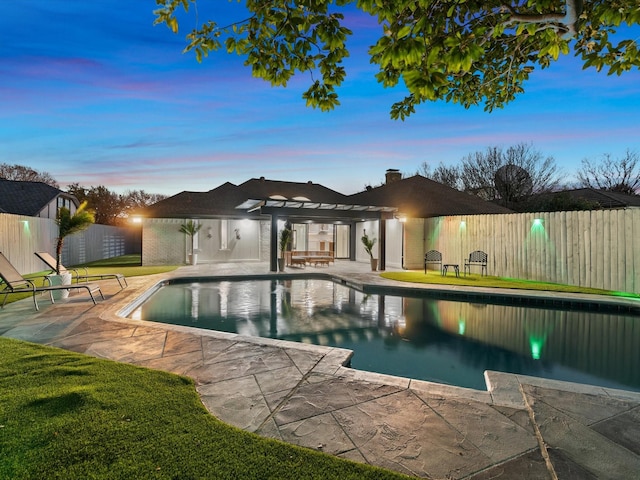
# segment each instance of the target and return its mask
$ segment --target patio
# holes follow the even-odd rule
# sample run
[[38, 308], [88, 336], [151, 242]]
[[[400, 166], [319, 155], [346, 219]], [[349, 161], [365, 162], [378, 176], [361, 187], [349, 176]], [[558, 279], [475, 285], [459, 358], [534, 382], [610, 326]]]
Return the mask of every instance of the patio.
[[[347, 350], [255, 338], [121, 318], [116, 313], [167, 275], [128, 278], [129, 287], [121, 291], [116, 282], [100, 282], [107, 299], [96, 306], [78, 297], [53, 305], [43, 298], [40, 312], [36, 312], [30, 299], [10, 304], [0, 312], [0, 335], [45, 344], [104, 358], [191, 376], [204, 405], [219, 419], [246, 430], [360, 462], [369, 463], [419, 477], [467, 479], [510, 478], [633, 478], [640, 469], [640, 394], [487, 371], [488, 391], [479, 391], [354, 370], [341, 366], [351, 355]], [[270, 272], [268, 263], [246, 263], [189, 266], [178, 269], [172, 276], [241, 275]], [[392, 283], [369, 271], [369, 264], [338, 261], [317, 271], [338, 275], [355, 283]]]

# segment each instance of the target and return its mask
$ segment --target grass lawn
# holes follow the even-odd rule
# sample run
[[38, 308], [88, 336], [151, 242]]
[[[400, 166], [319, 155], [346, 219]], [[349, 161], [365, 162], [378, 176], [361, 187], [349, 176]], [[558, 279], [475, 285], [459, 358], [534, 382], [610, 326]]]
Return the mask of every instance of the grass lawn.
[[[178, 268], [178, 265], [166, 266], [142, 266], [140, 254], [136, 255], [126, 255], [98, 261], [74, 267], [80, 268], [80, 273], [84, 274], [84, 267], [88, 267], [88, 274], [109, 274], [120, 273], [127, 277], [149, 275], [169, 272]], [[28, 279], [33, 281], [36, 285], [41, 286], [45, 283], [45, 276], [51, 273], [50, 269], [45, 271], [24, 275]], [[32, 293], [18, 293], [16, 294], [10, 294], [7, 299], [7, 304], [16, 301], [32, 296]]]
[[418, 271], [384, 272], [380, 274], [383, 278], [412, 283], [419, 283], [496, 288], [533, 290], [568, 293], [576, 293], [615, 296], [621, 296], [629, 298], [640, 298], [640, 295], [632, 293], [605, 290], [593, 288], [517, 279], [489, 276], [482, 276], [478, 274], [472, 274], [465, 276], [456, 277], [453, 275], [442, 276], [440, 272], [428, 270], [426, 276], [423, 270]]
[[402, 475], [257, 436], [225, 424], [209, 414], [200, 401], [191, 380], [180, 376], [100, 359], [63, 350], [0, 337], [0, 478], [13, 479], [197, 479], [374, 479], [378, 480], [408, 478]]

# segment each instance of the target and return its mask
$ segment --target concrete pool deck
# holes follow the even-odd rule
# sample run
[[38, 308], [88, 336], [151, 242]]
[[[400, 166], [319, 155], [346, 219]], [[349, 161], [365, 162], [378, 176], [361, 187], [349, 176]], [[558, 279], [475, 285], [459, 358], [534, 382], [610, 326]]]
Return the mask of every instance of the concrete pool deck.
[[[244, 430], [364, 463], [372, 464], [418, 477], [437, 479], [490, 479], [495, 477], [514, 479], [628, 479], [640, 477], [640, 393], [561, 382], [497, 372], [486, 372], [487, 392], [359, 371], [342, 366], [352, 354], [349, 350], [279, 341], [120, 318], [117, 313], [162, 279], [175, 276], [244, 275], [268, 273], [268, 264], [250, 263], [182, 267], [171, 274], [128, 278], [129, 287], [121, 291], [117, 282], [109, 279], [101, 282], [106, 299], [95, 306], [82, 294], [72, 294], [69, 300], [51, 305], [43, 295], [38, 313], [29, 299], [10, 304], [0, 311], [0, 335], [88, 354], [93, 356], [181, 374], [193, 378], [203, 403], [213, 415]], [[368, 265], [352, 262], [337, 262], [329, 267], [290, 269], [292, 273], [326, 272], [360, 284], [399, 285], [368, 271]]]

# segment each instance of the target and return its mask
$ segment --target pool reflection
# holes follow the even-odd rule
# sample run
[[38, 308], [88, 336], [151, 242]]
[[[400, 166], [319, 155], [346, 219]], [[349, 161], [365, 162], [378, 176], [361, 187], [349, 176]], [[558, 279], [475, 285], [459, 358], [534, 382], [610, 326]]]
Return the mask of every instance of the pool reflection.
[[309, 279], [279, 280], [278, 279], [168, 285], [161, 289], [129, 316], [136, 318], [242, 334], [354, 349], [352, 366], [361, 369], [482, 389], [486, 388], [482, 374], [486, 370], [495, 370], [640, 391], [640, 328], [637, 316], [611, 313], [560, 310], [515, 306], [458, 302], [429, 298], [370, 295], [327, 280]]

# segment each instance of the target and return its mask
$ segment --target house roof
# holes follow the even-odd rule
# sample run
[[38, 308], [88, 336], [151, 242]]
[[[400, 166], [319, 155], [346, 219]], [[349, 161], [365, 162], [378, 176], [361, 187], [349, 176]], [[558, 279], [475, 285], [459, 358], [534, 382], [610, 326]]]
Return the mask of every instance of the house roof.
[[238, 186], [250, 196], [247, 198], [283, 200], [299, 200], [320, 203], [346, 203], [348, 196], [311, 181], [307, 182], [292, 182], [269, 180], [262, 177], [258, 179], [254, 178], [243, 183]]
[[640, 207], [640, 195], [632, 195], [616, 192], [609, 191], [590, 188], [581, 188], [579, 189], [567, 190], [545, 194], [548, 197], [561, 194], [569, 195], [572, 199], [583, 200], [591, 204], [598, 204], [601, 208], [608, 209], [635, 207]]
[[41, 182], [19, 181], [0, 179], [0, 212], [28, 216], [36, 216], [52, 201], [58, 196], [62, 196], [75, 199], [75, 197], [52, 186]]
[[457, 190], [419, 175], [395, 181], [349, 196], [349, 202], [370, 205], [392, 205], [398, 208], [398, 212], [409, 217], [418, 218], [426, 218], [438, 216], [457, 215], [494, 214], [512, 213], [512, 211], [504, 207], [482, 200], [477, 197]]
[[144, 216], [155, 218], [172, 218], [230, 216], [260, 216], [259, 206], [287, 209], [288, 214], [297, 215], [296, 210], [306, 210], [299, 215], [308, 215], [312, 210], [324, 212], [325, 216], [348, 216], [348, 212], [360, 212], [373, 214], [377, 212], [389, 213], [397, 209], [406, 216], [423, 218], [444, 215], [512, 213], [509, 209], [477, 198], [421, 176], [416, 175], [353, 195], [345, 195], [318, 184], [310, 182], [303, 183], [268, 180], [264, 178], [254, 178], [237, 186], [228, 182], [208, 192], [182, 192], [146, 208], [141, 212]]
[[148, 217], [163, 218], [191, 217], [236, 216], [260, 216], [260, 211], [251, 212], [236, 208], [250, 200], [258, 201], [263, 200], [295, 201], [325, 203], [345, 203], [347, 196], [318, 184], [310, 182], [302, 183], [267, 180], [263, 177], [258, 179], [251, 179], [237, 186], [229, 182], [207, 192], [182, 192], [143, 209], [141, 213]]

